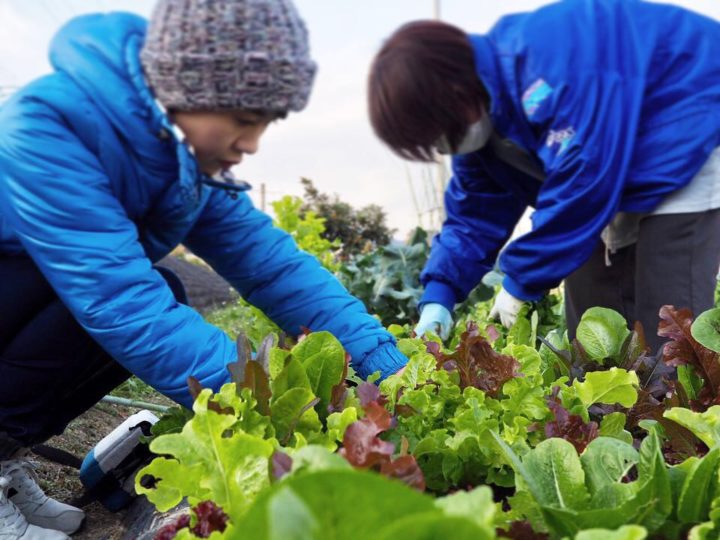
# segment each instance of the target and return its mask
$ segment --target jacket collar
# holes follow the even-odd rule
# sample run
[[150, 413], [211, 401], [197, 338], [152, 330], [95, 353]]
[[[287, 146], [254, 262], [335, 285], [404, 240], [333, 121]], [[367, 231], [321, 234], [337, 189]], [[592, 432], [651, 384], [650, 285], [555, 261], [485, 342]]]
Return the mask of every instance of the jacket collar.
[[[53, 38], [50, 49], [50, 59], [56, 70], [65, 73], [84, 89], [117, 130], [133, 145], [133, 149], [139, 160], [158, 170], [176, 166], [183, 210], [194, 208], [199, 204], [202, 190], [202, 178], [197, 162], [186, 143], [177, 135], [173, 125], [165, 111], [157, 102], [145, 79], [140, 59], [140, 53], [145, 37], [147, 21], [139, 16], [127, 13], [85, 15], [71, 19]], [[172, 144], [173, 148], [170, 153], [168, 144]]]
[[475, 55], [475, 64], [476, 72], [483, 84], [490, 97], [490, 114], [497, 133], [501, 138], [506, 139], [528, 152], [532, 153], [536, 145], [535, 134], [522, 109], [519, 88], [522, 82], [517, 79], [518, 65], [518, 59], [516, 54], [508, 54], [498, 50], [496, 43], [491, 35], [469, 35]]

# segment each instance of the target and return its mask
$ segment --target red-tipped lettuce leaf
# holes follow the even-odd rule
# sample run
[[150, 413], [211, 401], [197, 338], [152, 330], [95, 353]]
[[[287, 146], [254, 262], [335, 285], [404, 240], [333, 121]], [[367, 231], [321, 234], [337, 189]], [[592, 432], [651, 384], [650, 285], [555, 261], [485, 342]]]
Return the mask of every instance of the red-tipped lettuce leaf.
[[569, 413], [562, 404], [558, 396], [560, 389], [559, 387], [555, 387], [551, 396], [547, 398], [548, 406], [556, 419], [545, 424], [545, 435], [549, 438], [555, 437], [565, 439], [573, 445], [579, 454], [583, 452], [587, 445], [599, 435], [599, 431], [598, 424], [593, 421], [585, 423], [581, 416]]

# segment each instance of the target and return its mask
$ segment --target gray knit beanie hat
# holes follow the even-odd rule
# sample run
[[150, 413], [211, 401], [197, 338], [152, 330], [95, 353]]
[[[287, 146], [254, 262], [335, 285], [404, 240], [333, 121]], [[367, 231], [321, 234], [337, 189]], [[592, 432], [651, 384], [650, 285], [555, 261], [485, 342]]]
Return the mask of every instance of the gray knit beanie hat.
[[182, 110], [214, 110], [247, 109], [277, 112], [300, 111], [306, 106], [317, 67], [309, 56], [308, 35], [304, 23], [290, 0], [159, 0], [152, 16], [140, 58], [147, 78], [157, 98], [164, 107]]

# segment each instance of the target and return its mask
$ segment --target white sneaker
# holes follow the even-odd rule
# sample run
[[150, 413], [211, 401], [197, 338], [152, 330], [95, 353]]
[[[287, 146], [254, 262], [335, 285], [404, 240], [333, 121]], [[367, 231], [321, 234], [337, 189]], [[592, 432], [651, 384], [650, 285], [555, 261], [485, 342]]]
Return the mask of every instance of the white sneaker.
[[48, 529], [60, 531], [69, 535], [78, 530], [84, 521], [85, 516], [83, 511], [74, 507], [57, 501], [47, 496], [38, 485], [33, 465], [22, 458], [0, 462], [0, 476], [6, 476], [9, 480], [8, 492], [10, 501], [18, 508], [29, 524]]
[[10, 481], [8, 478], [0, 476], [0, 540], [70, 540], [67, 535], [59, 531], [46, 529], [29, 524], [16, 505], [8, 499], [7, 494], [9, 489]]

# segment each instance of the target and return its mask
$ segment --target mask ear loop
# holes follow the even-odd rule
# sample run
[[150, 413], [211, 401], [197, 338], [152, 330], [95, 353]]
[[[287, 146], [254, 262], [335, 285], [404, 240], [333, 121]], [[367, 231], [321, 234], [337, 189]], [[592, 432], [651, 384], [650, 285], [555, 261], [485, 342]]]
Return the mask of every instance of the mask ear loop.
[[452, 155], [472, 153], [481, 149], [488, 143], [494, 131], [492, 120], [488, 112], [483, 107], [481, 118], [469, 125], [460, 141], [455, 149], [451, 148], [446, 135], [442, 135], [434, 145], [437, 152], [442, 155]]
[[456, 154], [465, 154], [474, 152], [483, 148], [489, 141], [494, 130], [491, 117], [485, 112], [481, 118], [476, 122], [470, 125], [463, 140], [461, 141], [456, 150]]
[[437, 141], [434, 145], [435, 149], [438, 154], [445, 155], [450, 155], [453, 153], [448, 140], [446, 136], [442, 135]]

